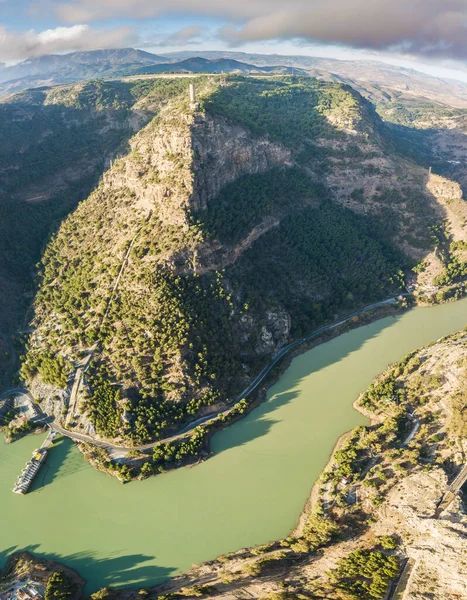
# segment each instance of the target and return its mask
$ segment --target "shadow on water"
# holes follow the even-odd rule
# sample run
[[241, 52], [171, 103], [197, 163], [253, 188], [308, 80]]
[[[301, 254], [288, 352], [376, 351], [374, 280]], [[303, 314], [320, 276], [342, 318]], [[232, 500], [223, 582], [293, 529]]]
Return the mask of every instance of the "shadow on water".
[[[308, 376], [334, 364], [341, 362], [353, 353], [358, 351], [366, 343], [372, 339], [376, 338], [387, 328], [393, 326], [403, 315], [397, 315], [392, 317], [380, 319], [367, 326], [360, 327], [347, 334], [343, 334], [331, 340], [332, 346], [321, 345], [322, 351], [317, 356], [314, 352], [314, 364], [307, 362], [302, 359], [307, 353], [300, 355], [298, 359], [302, 358], [300, 370], [291, 371], [290, 366], [270, 390], [268, 400], [257, 407], [242, 420], [216, 435], [213, 442], [217, 454], [235, 447], [244, 445], [260, 437], [268, 434], [273, 426], [281, 421], [272, 417], [272, 413], [294, 400], [299, 396], [297, 389]], [[286, 373], [293, 373], [293, 377], [286, 377]]]
[[73, 446], [73, 442], [66, 438], [57, 439], [49, 450], [46, 459], [39, 472], [32, 484], [29, 493], [38, 492], [46, 486], [50, 484], [58, 477], [63, 478], [72, 475], [89, 467], [79, 452], [72, 452]]
[[[286, 392], [275, 395], [272, 399], [258, 407], [238, 423], [239, 427], [231, 426], [225, 431], [221, 433], [217, 441], [216, 453], [218, 454], [237, 446], [242, 446], [253, 440], [268, 434], [273, 426], [279, 422], [267, 414], [289, 403], [298, 397], [298, 392]], [[231, 431], [233, 435], [228, 435]]]
[[17, 552], [25, 551], [42, 558], [54, 560], [67, 566], [76, 571], [81, 577], [87, 581], [85, 592], [91, 593], [102, 587], [124, 587], [142, 586], [147, 587], [157, 585], [174, 575], [176, 569], [172, 567], [163, 567], [152, 564], [156, 557], [142, 554], [123, 555], [117, 548], [113, 554], [101, 554], [93, 552], [83, 552], [67, 555], [49, 553], [42, 555], [40, 551], [40, 544], [31, 544], [24, 548], [12, 547], [0, 552], [0, 567], [4, 566], [10, 556]]

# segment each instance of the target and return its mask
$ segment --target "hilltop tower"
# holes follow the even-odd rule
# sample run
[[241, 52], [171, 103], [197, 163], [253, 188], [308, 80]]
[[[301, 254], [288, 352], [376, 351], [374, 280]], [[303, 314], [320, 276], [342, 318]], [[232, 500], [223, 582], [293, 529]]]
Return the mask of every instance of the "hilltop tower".
[[195, 85], [190, 83], [189, 87], [190, 107], [191, 109], [195, 109], [198, 107], [198, 103], [196, 99], [196, 92]]
[[196, 103], [196, 92], [194, 84], [190, 84], [189, 86], [190, 102], [192, 104]]

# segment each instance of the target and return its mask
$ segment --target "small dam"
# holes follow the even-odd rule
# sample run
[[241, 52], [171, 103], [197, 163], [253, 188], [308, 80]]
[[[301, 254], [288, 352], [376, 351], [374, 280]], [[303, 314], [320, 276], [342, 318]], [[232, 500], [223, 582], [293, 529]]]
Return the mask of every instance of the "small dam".
[[24, 468], [18, 478], [13, 488], [13, 492], [19, 494], [26, 494], [32, 482], [39, 471], [46, 458], [48, 452], [48, 448], [52, 445], [54, 437], [57, 435], [55, 431], [50, 431], [47, 437], [39, 449], [34, 450], [31, 460], [27, 462]]

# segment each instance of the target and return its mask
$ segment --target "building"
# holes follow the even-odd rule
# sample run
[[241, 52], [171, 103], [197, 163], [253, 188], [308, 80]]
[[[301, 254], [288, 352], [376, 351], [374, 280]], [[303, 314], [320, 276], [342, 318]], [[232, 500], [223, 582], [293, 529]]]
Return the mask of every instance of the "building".
[[37, 586], [32, 583], [28, 583], [28, 584], [22, 587], [16, 591], [16, 600], [43, 600], [44, 597], [42, 592], [38, 589], [43, 587], [38, 585]]

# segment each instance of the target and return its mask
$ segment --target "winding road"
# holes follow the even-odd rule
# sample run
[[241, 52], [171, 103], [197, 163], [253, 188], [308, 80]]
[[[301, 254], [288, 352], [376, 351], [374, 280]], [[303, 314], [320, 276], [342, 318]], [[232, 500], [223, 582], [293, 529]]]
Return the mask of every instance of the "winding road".
[[[186, 425], [178, 434], [143, 445], [130, 447], [118, 445], [106, 440], [97, 440], [90, 436], [67, 430], [54, 422], [50, 424], [51, 429], [78, 442], [82, 442], [87, 443], [110, 450], [124, 452], [128, 452], [136, 450], [141, 451], [149, 450], [161, 443], [171, 442], [186, 437], [199, 425], [212, 421], [222, 414], [227, 415], [234, 405], [251, 394], [260, 384], [279, 361], [288, 353], [300, 345], [311, 340], [324, 333], [344, 324], [355, 317], [374, 309], [391, 304], [397, 304], [397, 298], [393, 297], [368, 305], [351, 313], [339, 320], [330, 324], [323, 326], [309, 334], [281, 348], [273, 358], [269, 364], [264, 368], [242, 393], [231, 401], [228, 408], [210, 414], [200, 418]], [[405, 293], [400, 296], [406, 297], [411, 294]]]

